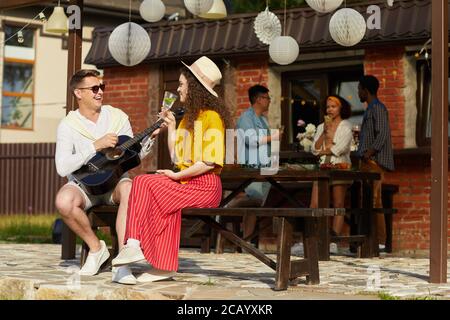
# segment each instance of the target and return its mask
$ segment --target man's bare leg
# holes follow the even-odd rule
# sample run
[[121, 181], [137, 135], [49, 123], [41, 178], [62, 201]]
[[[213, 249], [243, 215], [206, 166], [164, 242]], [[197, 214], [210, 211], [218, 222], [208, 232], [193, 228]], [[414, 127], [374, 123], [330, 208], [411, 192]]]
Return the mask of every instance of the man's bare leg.
[[85, 201], [80, 191], [75, 186], [66, 185], [61, 188], [56, 197], [55, 203], [58, 210], [67, 226], [81, 238], [89, 247], [91, 252], [98, 252], [101, 248], [100, 241], [92, 230], [90, 223], [84, 210], [82, 209], [85, 205]]

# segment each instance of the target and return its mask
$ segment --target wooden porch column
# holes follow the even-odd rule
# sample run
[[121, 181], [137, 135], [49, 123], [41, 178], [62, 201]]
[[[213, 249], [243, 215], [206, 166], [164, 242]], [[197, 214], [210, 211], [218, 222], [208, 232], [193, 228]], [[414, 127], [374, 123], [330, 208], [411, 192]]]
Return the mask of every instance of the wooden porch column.
[[432, 1], [432, 117], [431, 174], [431, 205], [430, 228], [430, 283], [447, 283], [447, 257], [448, 225], [447, 221], [448, 217], [448, 1]]
[[81, 16], [81, 28], [79, 29], [69, 30], [68, 49], [68, 63], [67, 82], [66, 113], [77, 108], [75, 100], [69, 88], [69, 83], [71, 78], [75, 72], [81, 69], [82, 61], [82, 41], [83, 19], [83, 0], [70, 0], [70, 5], [76, 5], [80, 8]]
[[[69, 88], [70, 79], [77, 70], [81, 69], [82, 59], [82, 41], [83, 19], [83, 0], [70, 0], [70, 5], [75, 5], [79, 6], [81, 15], [81, 28], [77, 29], [69, 30], [68, 49], [67, 90], [66, 103], [66, 114], [71, 111], [76, 109], [76, 102], [74, 97]], [[62, 250], [61, 257], [65, 260], [75, 258], [76, 244], [76, 235], [64, 224], [62, 232]]]

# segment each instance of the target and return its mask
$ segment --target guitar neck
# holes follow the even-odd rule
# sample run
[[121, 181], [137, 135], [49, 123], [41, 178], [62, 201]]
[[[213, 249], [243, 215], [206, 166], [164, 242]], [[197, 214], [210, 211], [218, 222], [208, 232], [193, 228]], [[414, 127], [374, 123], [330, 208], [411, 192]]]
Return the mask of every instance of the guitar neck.
[[120, 149], [124, 150], [128, 149], [136, 144], [141, 142], [145, 137], [151, 134], [161, 126], [161, 124], [165, 121], [162, 118], [157, 121], [150, 127], [146, 129], [145, 130], [126, 142], [119, 147]]

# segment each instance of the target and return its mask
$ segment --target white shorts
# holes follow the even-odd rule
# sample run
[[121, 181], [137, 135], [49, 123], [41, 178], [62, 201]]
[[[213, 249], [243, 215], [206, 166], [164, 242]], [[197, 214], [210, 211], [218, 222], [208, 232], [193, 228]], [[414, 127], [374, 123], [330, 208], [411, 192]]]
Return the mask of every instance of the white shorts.
[[[70, 181], [65, 185], [68, 185], [76, 187], [81, 193], [85, 201], [85, 204], [84, 211], [86, 211], [94, 206], [101, 205], [116, 205], [118, 204], [114, 202], [113, 198], [113, 194], [114, 190], [111, 190], [111, 191], [101, 195], [91, 195], [87, 193], [84, 189], [78, 182], [74, 181]], [[132, 181], [130, 178], [126, 177], [120, 180], [118, 184], [119, 184], [124, 181]]]

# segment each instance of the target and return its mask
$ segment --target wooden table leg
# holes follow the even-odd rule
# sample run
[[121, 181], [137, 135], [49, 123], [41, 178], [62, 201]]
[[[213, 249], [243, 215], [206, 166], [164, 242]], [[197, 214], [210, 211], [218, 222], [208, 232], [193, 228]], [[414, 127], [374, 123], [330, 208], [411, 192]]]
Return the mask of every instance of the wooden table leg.
[[76, 236], [74, 232], [63, 222], [62, 233], [62, 244], [61, 259], [66, 260], [68, 260], [75, 259], [76, 247]]
[[304, 250], [305, 258], [308, 262], [308, 273], [309, 273], [306, 277], [307, 284], [314, 285], [320, 283], [319, 269], [318, 256], [318, 242], [317, 229], [318, 218], [308, 218], [304, 220], [305, 225], [303, 234], [304, 246]]
[[275, 290], [278, 291], [282, 290], [286, 290], [288, 286], [290, 274], [290, 260], [292, 240], [293, 228], [291, 223], [287, 218], [280, 217], [278, 226], [277, 247], [278, 248], [276, 268], [276, 273]]
[[[328, 217], [318, 218], [319, 246], [319, 261], [329, 261], [330, 258], [329, 247], [330, 242], [329, 223]], [[318, 208], [330, 208], [330, 205], [329, 179], [319, 179], [318, 184]]]
[[364, 228], [364, 231], [367, 236], [367, 241], [363, 244], [362, 253], [362, 257], [366, 258], [370, 258], [379, 256], [379, 252], [377, 232], [377, 217], [375, 213], [371, 212], [371, 209], [373, 209], [374, 195], [373, 190], [374, 180], [368, 181], [363, 181], [363, 208], [367, 210], [367, 213], [363, 215], [362, 223], [361, 223]]

